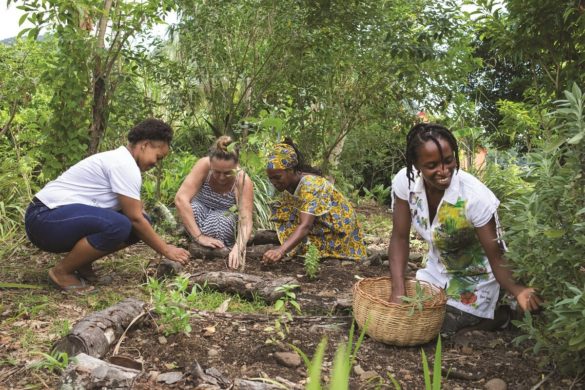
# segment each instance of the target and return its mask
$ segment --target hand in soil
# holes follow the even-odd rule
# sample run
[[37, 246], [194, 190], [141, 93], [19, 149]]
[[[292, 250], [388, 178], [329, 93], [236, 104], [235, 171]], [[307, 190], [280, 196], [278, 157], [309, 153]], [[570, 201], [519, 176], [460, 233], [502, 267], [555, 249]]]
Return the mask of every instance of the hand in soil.
[[284, 257], [284, 255], [283, 251], [279, 248], [277, 249], [272, 249], [265, 252], [263, 256], [262, 261], [268, 263], [272, 263], [276, 262], [280, 260]]

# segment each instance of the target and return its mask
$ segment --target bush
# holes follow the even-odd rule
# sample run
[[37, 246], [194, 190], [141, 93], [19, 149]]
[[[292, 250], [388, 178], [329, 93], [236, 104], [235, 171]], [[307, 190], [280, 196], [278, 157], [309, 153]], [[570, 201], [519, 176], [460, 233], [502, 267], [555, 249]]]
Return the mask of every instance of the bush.
[[535, 341], [534, 352], [542, 350], [564, 372], [577, 374], [584, 370], [585, 352], [585, 327], [582, 322], [585, 311], [585, 268], [582, 263], [585, 250], [585, 117], [583, 112], [585, 97], [576, 85], [571, 92], [565, 91], [566, 100], [557, 101], [558, 107], [551, 115], [557, 125], [548, 146], [529, 155], [531, 166], [527, 179], [533, 183], [534, 189], [509, 204], [514, 219], [507, 222], [509, 256], [519, 279], [536, 288], [547, 304], [541, 316], [526, 316], [520, 327], [528, 333], [519, 340], [528, 339]]

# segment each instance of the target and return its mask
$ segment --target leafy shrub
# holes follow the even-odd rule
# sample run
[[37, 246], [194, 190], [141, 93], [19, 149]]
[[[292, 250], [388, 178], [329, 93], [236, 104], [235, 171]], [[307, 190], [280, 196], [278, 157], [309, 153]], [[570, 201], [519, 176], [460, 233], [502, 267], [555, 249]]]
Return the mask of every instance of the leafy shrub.
[[535, 341], [534, 352], [542, 350], [565, 372], [582, 373], [585, 359], [585, 327], [581, 325], [585, 308], [585, 268], [582, 263], [585, 250], [585, 118], [584, 114], [585, 98], [578, 86], [574, 86], [571, 92], [565, 91], [566, 100], [557, 101], [558, 107], [551, 115], [557, 125], [548, 146], [529, 155], [532, 165], [527, 179], [534, 185], [533, 190], [510, 203], [513, 220], [508, 221], [508, 242], [510, 249], [508, 256], [513, 263], [518, 277], [537, 289], [546, 302], [546, 309], [539, 317], [527, 315], [520, 327], [528, 334], [518, 340], [530, 339]]

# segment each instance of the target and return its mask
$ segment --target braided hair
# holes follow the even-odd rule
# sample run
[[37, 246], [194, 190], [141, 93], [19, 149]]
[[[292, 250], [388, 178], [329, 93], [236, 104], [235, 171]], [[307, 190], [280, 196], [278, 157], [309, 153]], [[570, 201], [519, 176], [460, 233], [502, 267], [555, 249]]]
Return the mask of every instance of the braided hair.
[[459, 160], [458, 145], [456, 140], [451, 131], [442, 125], [430, 123], [419, 123], [412, 127], [407, 135], [406, 157], [407, 171], [407, 176], [410, 187], [410, 182], [414, 182], [414, 173], [413, 168], [417, 159], [417, 149], [427, 141], [432, 141], [437, 146], [442, 161], [444, 157], [438, 140], [442, 139], [448, 142], [454, 152], [456, 163], [456, 167], [458, 170], [460, 165]]
[[310, 173], [319, 176], [323, 175], [321, 170], [306, 163], [305, 159], [303, 155], [299, 150], [290, 137], [285, 137], [282, 143], [286, 144], [292, 147], [297, 155], [297, 159], [298, 163], [294, 168], [295, 171], [300, 172]]

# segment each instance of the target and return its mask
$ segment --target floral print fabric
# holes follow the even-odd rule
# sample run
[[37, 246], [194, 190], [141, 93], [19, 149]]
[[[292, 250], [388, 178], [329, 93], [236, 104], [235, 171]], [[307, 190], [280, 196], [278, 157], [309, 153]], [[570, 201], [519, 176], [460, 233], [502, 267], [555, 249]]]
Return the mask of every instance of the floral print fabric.
[[475, 229], [485, 225], [495, 216], [497, 221], [496, 212], [499, 202], [495, 196], [486, 186], [473, 176], [461, 170], [456, 172], [438, 207], [434, 221], [429, 221], [428, 203], [422, 177], [418, 177], [409, 187], [405, 168], [396, 175], [393, 184], [393, 195], [409, 202], [412, 224], [416, 230], [429, 244], [428, 258], [425, 267], [417, 272], [417, 278], [434, 284], [445, 289], [448, 296], [448, 304], [470, 314], [485, 318], [492, 318], [499, 294], [499, 285], [493, 275], [490, 265], [477, 236]]
[[356, 214], [352, 206], [332, 184], [324, 178], [316, 175], [305, 175], [301, 179], [293, 195], [286, 191], [281, 193], [279, 199], [272, 204], [272, 221], [276, 223], [278, 238], [281, 243], [285, 242], [300, 223], [300, 212], [315, 215], [315, 221], [309, 234], [305, 239], [295, 250], [303, 254], [308, 243], [315, 245], [319, 250], [320, 257], [346, 258], [358, 260], [366, 257], [366, 250], [361, 229], [358, 223]]

